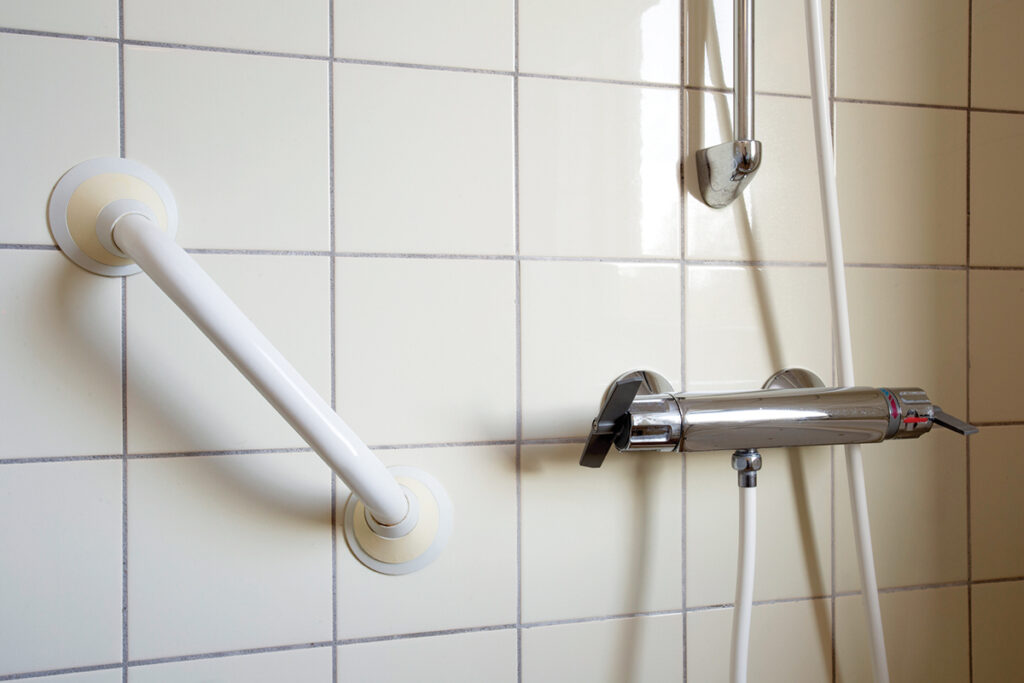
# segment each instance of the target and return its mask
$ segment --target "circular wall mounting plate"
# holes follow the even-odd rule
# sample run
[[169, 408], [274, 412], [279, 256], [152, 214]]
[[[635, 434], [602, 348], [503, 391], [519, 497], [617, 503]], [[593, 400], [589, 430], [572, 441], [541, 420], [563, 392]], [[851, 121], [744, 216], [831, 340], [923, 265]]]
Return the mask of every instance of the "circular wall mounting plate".
[[380, 573], [392, 575], [403, 575], [419, 570], [435, 560], [448, 542], [453, 526], [453, 509], [449, 497], [438, 481], [427, 473], [416, 468], [400, 466], [388, 468], [408, 495], [416, 497], [410, 504], [419, 507], [419, 516], [414, 528], [404, 535], [396, 538], [388, 538], [377, 534], [371, 528], [363, 502], [354, 494], [350, 495], [345, 507], [344, 526], [346, 540], [353, 553], [362, 564]]
[[178, 217], [176, 204], [168, 186], [155, 172], [140, 163], [120, 158], [96, 158], [78, 164], [66, 172], [56, 184], [49, 200], [48, 216], [51, 233], [64, 254], [81, 267], [91, 272], [108, 276], [126, 276], [140, 271], [139, 267], [119, 252], [111, 252], [97, 234], [97, 220], [105, 208], [118, 201], [136, 206], [144, 205], [147, 214], [172, 237], [176, 232]]

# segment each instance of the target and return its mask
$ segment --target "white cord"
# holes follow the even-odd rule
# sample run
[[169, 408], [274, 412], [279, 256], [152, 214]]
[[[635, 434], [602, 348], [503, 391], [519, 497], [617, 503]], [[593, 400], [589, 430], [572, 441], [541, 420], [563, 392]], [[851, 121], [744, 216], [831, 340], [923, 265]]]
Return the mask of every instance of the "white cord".
[[[834, 159], [831, 136], [821, 12], [819, 0], [806, 0], [807, 35], [819, 176], [825, 232], [826, 251], [832, 308], [833, 336], [836, 342], [836, 359], [839, 381], [842, 386], [855, 386], [851, 340]], [[846, 457], [854, 531], [870, 636], [869, 640], [875, 683], [889, 683], [889, 677], [874, 562], [860, 444], [846, 445]]]
[[739, 487], [740, 522], [739, 529], [739, 548], [736, 593], [732, 634], [732, 655], [730, 677], [731, 683], [746, 683], [748, 665], [751, 617], [755, 569], [756, 531], [756, 487]]

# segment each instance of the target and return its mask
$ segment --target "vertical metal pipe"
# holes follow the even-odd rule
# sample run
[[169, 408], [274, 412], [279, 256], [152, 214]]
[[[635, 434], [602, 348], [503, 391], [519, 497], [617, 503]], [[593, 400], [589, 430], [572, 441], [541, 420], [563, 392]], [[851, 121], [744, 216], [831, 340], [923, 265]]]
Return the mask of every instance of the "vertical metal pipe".
[[754, 0], [735, 0], [734, 7], [734, 137], [737, 140], [754, 140]]

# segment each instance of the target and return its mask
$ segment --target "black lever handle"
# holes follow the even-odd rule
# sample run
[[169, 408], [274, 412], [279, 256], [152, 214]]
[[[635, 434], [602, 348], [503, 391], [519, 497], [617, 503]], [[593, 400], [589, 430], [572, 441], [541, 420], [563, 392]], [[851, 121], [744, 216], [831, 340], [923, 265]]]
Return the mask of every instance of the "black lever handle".
[[970, 435], [979, 432], [978, 428], [946, 413], [938, 406], [933, 404], [933, 421], [934, 423], [963, 435]]
[[640, 373], [632, 373], [617, 380], [610, 386], [598, 416], [594, 420], [580, 460], [580, 465], [593, 468], [600, 467], [614, 442], [615, 436], [622, 426], [621, 422], [625, 417], [644, 380]]

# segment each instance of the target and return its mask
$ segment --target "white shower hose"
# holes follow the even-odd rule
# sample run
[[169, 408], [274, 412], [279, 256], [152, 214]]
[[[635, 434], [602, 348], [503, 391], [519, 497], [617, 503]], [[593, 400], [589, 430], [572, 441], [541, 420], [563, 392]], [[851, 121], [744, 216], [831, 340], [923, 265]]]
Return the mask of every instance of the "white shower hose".
[[[830, 124], [830, 118], [820, 0], [805, 0], [810, 75], [820, 188], [825, 229], [826, 257], [832, 308], [833, 337], [836, 345], [836, 362], [839, 385], [855, 386], [854, 372], [836, 179]], [[860, 444], [850, 444], [845, 447], [852, 516], [869, 632], [870, 652], [875, 683], [889, 683], [889, 678], [873, 553]]]
[[[831, 299], [833, 335], [836, 345], [836, 365], [840, 386], [855, 386], [837, 190], [831, 134], [822, 22], [819, 0], [806, 0], [807, 41], [820, 188], [825, 231], [826, 257]], [[870, 638], [869, 643], [875, 683], [889, 683], [889, 677], [870, 530], [861, 449], [859, 443], [845, 446], [853, 524]], [[737, 587], [733, 623], [730, 679], [731, 683], [746, 683], [753, 590], [756, 537], [756, 487], [740, 488], [740, 515]]]

